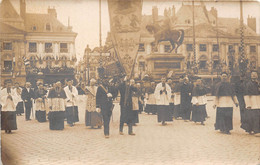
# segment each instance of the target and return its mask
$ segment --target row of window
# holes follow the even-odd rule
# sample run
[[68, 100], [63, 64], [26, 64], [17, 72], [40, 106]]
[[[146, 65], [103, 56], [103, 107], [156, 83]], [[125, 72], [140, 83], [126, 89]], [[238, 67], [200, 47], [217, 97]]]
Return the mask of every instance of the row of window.
[[[204, 52], [208, 51], [207, 50], [207, 45], [205, 44], [200, 44], [199, 47], [199, 51]], [[140, 43], [139, 46], [139, 47], [138, 51], [141, 52], [145, 52], [145, 48], [144, 43]], [[186, 44], [186, 51], [191, 52], [189, 51], [193, 51], [193, 44]], [[213, 44], [212, 47], [212, 51], [215, 52], [219, 51], [219, 45], [217, 44]], [[168, 52], [170, 51], [171, 47], [170, 45], [164, 45], [164, 52]], [[256, 53], [256, 46], [250, 46], [250, 53]], [[233, 45], [229, 45], [228, 48], [228, 52], [234, 52], [235, 50], [234, 51], [234, 47]], [[241, 49], [239, 46], [239, 51], [241, 51]]]
[[[50, 23], [47, 23], [45, 26], [45, 30], [47, 31], [51, 31], [51, 27]], [[34, 25], [30, 28], [34, 31], [37, 31], [37, 27], [38, 26]]]
[[[208, 69], [207, 61], [199, 61], [198, 65], [199, 69]], [[214, 60], [212, 66], [213, 64], [212, 68], [213, 67], [212, 69], [218, 69], [219, 64], [219, 60]], [[251, 66], [249, 67], [256, 68], [256, 61], [250, 61], [249, 65]], [[190, 61], [187, 61], [187, 68], [190, 69], [191, 69], [191, 65], [192, 66]], [[231, 63], [227, 64], [230, 65], [231, 65]]]
[[[199, 47], [199, 51], [205, 52], [206, 50], [207, 52], [207, 45], [205, 44], [200, 44]], [[213, 44], [212, 49], [213, 52], [215, 52], [219, 51], [219, 45], [217, 44]], [[186, 50], [189, 51], [193, 51], [193, 44], [186, 44]], [[234, 45], [228, 45], [228, 52], [235, 52], [234, 47]], [[256, 46], [250, 46], [250, 53], [256, 53]], [[241, 47], [239, 47], [239, 51], [241, 51]]]
[[[37, 43], [35, 42], [30, 42], [29, 45], [29, 52], [31, 52], [32, 53], [37, 52]], [[3, 42], [3, 44], [1, 44], [2, 49], [5, 50], [12, 50], [12, 42]], [[60, 53], [68, 53], [68, 44], [66, 43], [60, 43]], [[52, 53], [53, 51], [52, 43], [45, 43], [45, 52], [48, 53]]]
[[[29, 45], [29, 52], [31, 52], [32, 53], [37, 52], [37, 43], [33, 42], [30, 42]], [[68, 44], [66, 43], [60, 43], [60, 53], [68, 53]], [[45, 53], [52, 53], [53, 51], [52, 43], [45, 43]], [[3, 50], [12, 50], [12, 42], [4, 42], [3, 45]], [[199, 50], [203, 52], [207, 51], [207, 45], [205, 44], [200, 44], [199, 46]], [[145, 47], [143, 43], [141, 43], [140, 45], [139, 43], [139, 47], [138, 51], [140, 52], [144, 52], [145, 51]], [[219, 51], [219, 45], [217, 44], [213, 44], [212, 51], [215, 52]], [[186, 50], [189, 51], [193, 51], [193, 44], [186, 44]], [[169, 52], [171, 48], [171, 46], [169, 45], [164, 45], [164, 52]], [[256, 53], [256, 46], [250, 46], [250, 53]], [[228, 46], [228, 51], [231, 52], [235, 52], [233, 44]], [[241, 49], [239, 46], [239, 51], [241, 51]]]
[[[51, 66], [52, 68], [52, 65], [53, 61], [49, 60], [46, 61], [46, 66], [50, 68]], [[30, 60], [30, 67], [36, 67], [36, 61], [34, 60]], [[61, 65], [62, 67], [66, 67], [67, 66], [67, 62], [65, 61], [61, 61]]]
[[[138, 51], [141, 52], [145, 52], [145, 48], [144, 43], [140, 43], [139, 46], [139, 47]], [[171, 45], [164, 45], [164, 52], [170, 52], [171, 48]]]
[[[37, 43], [33, 42], [30, 42], [29, 45], [29, 52], [33, 53], [36, 52], [37, 52]], [[60, 53], [68, 53], [68, 44], [66, 43], [60, 43]], [[52, 53], [53, 51], [53, 44], [51, 43], [45, 43], [45, 53]]]

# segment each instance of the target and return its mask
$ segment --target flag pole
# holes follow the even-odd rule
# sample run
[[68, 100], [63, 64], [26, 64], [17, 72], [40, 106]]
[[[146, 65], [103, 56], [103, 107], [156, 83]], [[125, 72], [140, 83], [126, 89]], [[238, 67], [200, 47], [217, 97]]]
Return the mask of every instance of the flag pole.
[[[130, 81], [132, 77], [134, 72], [134, 68], [135, 66], [138, 53], [138, 49], [137, 51], [134, 59], [133, 67], [132, 65], [130, 76], [128, 81]], [[126, 88], [125, 97], [124, 104], [125, 106], [128, 98], [130, 87], [130, 83], [128, 86], [126, 83]]]

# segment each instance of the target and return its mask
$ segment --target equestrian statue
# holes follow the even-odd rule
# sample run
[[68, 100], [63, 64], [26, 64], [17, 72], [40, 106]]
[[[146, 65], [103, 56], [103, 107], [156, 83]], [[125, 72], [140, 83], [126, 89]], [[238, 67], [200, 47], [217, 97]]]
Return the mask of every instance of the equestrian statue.
[[183, 43], [184, 37], [184, 30], [180, 29], [181, 30], [173, 30], [169, 27], [165, 28], [162, 28], [160, 25], [156, 24], [148, 24], [146, 27], [149, 33], [154, 35], [155, 40], [156, 41], [152, 42], [153, 50], [157, 50], [154, 48], [156, 48], [159, 43], [159, 42], [164, 41], [168, 41], [171, 43], [172, 49], [170, 50], [170, 54], [175, 48], [175, 53], [177, 53], [177, 50], [179, 46]]

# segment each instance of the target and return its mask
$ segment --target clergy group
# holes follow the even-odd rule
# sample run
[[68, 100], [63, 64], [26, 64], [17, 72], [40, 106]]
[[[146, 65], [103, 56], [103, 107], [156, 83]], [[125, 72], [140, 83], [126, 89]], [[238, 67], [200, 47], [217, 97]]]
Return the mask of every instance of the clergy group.
[[[23, 87], [17, 82], [13, 83], [12, 80], [5, 80], [4, 85], [1, 90], [0, 100], [1, 114], [1, 129], [10, 134], [12, 130], [17, 130], [17, 116], [24, 116], [25, 120], [29, 121], [35, 118], [39, 122], [49, 122], [49, 130], [63, 130], [65, 120], [68, 126], [73, 127], [79, 120], [79, 103], [83, 103], [85, 110], [84, 122], [86, 127], [101, 129], [103, 126], [105, 138], [109, 138], [110, 132], [110, 122], [115, 104], [115, 100], [119, 99], [120, 111], [119, 135], [124, 135], [124, 126], [127, 125], [128, 131], [128, 135], [134, 136], [133, 127], [139, 123], [139, 114], [150, 114], [157, 115], [157, 122], [164, 126], [169, 122], [176, 120], [182, 120], [185, 122], [193, 122], [201, 124], [203, 126], [208, 118], [207, 109], [209, 90], [201, 77], [196, 77], [191, 80], [187, 75], [182, 75], [177, 83], [173, 83], [172, 79], [163, 76], [158, 84], [151, 80], [137, 81], [126, 76], [116, 80], [114, 79], [107, 80], [99, 79], [100, 80], [91, 79], [88, 86], [82, 85], [73, 86], [73, 79], [66, 80], [64, 85], [59, 81], [51, 85], [45, 84], [41, 81], [37, 81], [37, 86], [33, 89], [30, 82], [26, 82]], [[216, 111], [216, 115], [214, 128], [225, 134], [231, 134], [230, 132], [233, 128], [233, 107], [239, 107], [241, 119], [241, 128], [250, 134], [256, 134], [260, 133], [260, 88], [257, 71], [252, 71], [249, 79], [240, 79], [233, 84], [230, 80], [230, 75], [223, 71], [220, 76], [220, 81], [213, 86], [212, 94], [215, 97], [213, 107]], [[84, 95], [83, 100], [79, 100], [80, 93]]]

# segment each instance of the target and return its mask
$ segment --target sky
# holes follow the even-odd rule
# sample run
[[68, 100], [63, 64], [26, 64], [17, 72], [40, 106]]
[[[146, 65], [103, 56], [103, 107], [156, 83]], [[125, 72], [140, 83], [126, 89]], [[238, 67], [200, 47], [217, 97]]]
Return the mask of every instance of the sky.
[[[72, 30], [78, 34], [75, 42], [76, 46], [76, 51], [77, 57], [81, 58], [83, 55], [87, 44], [92, 49], [99, 46], [99, 0], [26, 0], [26, 7], [27, 13], [47, 13], [48, 7], [55, 8], [57, 12], [57, 16], [59, 21], [63, 23], [64, 25], [68, 25], [68, 18], [70, 18], [70, 24], [73, 28]], [[221, 0], [204, 0], [204, 3], [209, 11], [211, 7], [215, 7], [218, 11], [219, 17], [240, 18], [240, 3], [236, 0], [231, 0], [227, 1]], [[143, 0], [143, 4], [142, 13], [147, 15], [151, 15], [153, 6], [157, 6], [159, 11], [159, 15], [163, 15], [164, 9], [171, 7], [174, 5], [177, 12], [180, 7], [181, 7], [182, 3], [187, 5], [192, 4], [191, 0]], [[249, 15], [257, 18], [257, 33], [260, 34], [260, 0], [251, 1], [249, 0], [244, 0], [243, 7], [244, 23]], [[107, 36], [107, 32], [110, 31], [109, 15], [108, 12], [107, 0], [101, 0], [101, 13], [102, 45], [104, 45]], [[19, 14], [20, 11], [19, 4], [19, 0], [10, 0]], [[199, 5], [201, 3], [195, 0], [195, 5]]]

